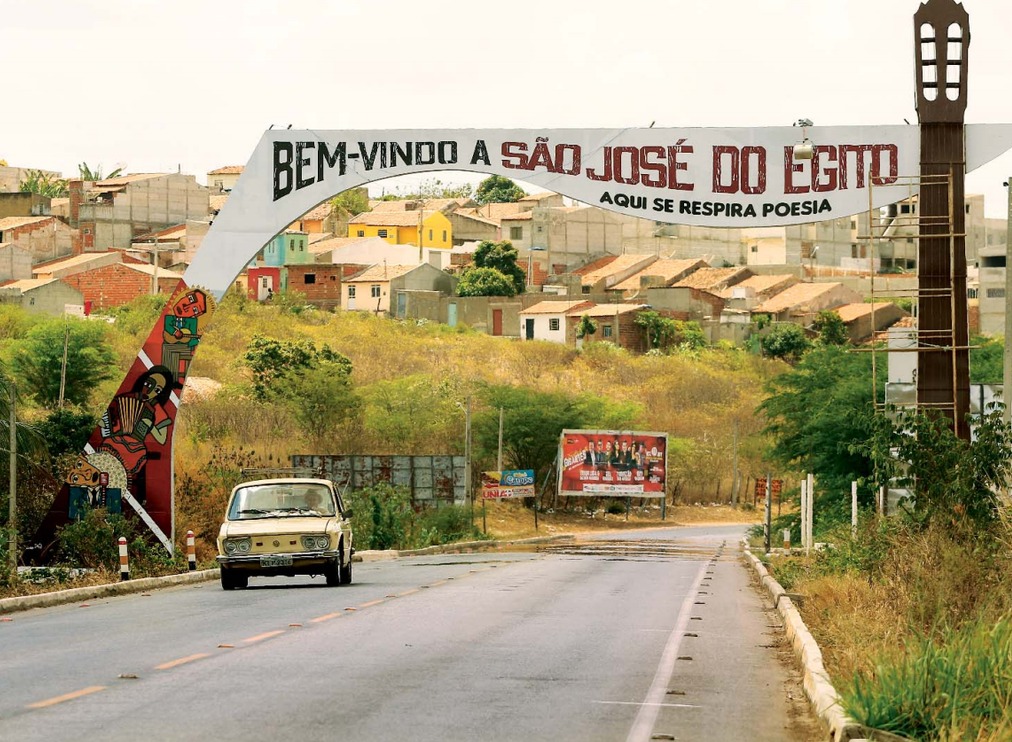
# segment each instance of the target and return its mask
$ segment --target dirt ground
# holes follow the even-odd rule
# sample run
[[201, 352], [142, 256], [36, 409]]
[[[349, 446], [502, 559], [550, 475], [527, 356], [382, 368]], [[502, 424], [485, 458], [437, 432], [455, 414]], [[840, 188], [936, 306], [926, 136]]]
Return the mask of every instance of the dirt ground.
[[490, 537], [501, 540], [525, 538], [590, 531], [625, 530], [693, 525], [739, 523], [759, 523], [762, 514], [752, 509], [735, 508], [725, 505], [709, 505], [669, 506], [662, 521], [659, 506], [647, 508], [632, 508], [627, 518], [625, 513], [607, 513], [600, 509], [591, 514], [583, 510], [572, 509], [538, 513], [538, 526], [536, 531], [533, 510], [515, 502], [488, 502], [484, 510], [484, 529], [481, 503], [476, 503], [474, 522], [477, 528], [484, 530]]

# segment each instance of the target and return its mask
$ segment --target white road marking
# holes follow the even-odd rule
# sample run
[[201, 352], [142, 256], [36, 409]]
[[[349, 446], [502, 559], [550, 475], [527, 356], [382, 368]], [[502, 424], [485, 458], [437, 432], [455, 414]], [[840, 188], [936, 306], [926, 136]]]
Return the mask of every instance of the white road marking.
[[701, 567], [691, 587], [687, 592], [674, 627], [671, 632], [652, 683], [649, 689], [627, 737], [627, 742], [646, 742], [650, 740], [658, 714], [658, 710], [662, 705], [678, 654], [679, 646], [688, 626], [697, 590], [704, 576], [707, 566], [705, 562]]

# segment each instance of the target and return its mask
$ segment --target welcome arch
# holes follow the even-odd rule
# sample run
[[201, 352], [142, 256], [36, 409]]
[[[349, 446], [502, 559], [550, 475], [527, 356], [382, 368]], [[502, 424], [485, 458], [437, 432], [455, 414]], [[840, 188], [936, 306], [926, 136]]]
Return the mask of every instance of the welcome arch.
[[[49, 544], [58, 526], [75, 518], [84, 503], [135, 512], [169, 551], [173, 551], [173, 433], [187, 371], [217, 303], [260, 249], [301, 215], [342, 191], [391, 177], [443, 170], [461, 170], [518, 179], [600, 208], [665, 223], [738, 228], [791, 225], [847, 216], [909, 198], [912, 188], [901, 176], [917, 173], [920, 153], [919, 126], [812, 127], [802, 133], [812, 143], [809, 160], [794, 157], [802, 132], [796, 127], [744, 128], [637, 128], [615, 129], [326, 131], [308, 130], [270, 130], [264, 133], [230, 196], [174, 291], [55, 501], [34, 541]], [[973, 170], [1012, 146], [1012, 125], [966, 126], [966, 170]]]

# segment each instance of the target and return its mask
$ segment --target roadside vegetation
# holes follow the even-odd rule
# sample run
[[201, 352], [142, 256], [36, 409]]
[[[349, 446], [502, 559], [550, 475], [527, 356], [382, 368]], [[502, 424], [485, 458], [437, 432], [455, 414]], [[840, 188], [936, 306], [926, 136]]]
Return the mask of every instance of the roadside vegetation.
[[[471, 408], [473, 474], [495, 468], [500, 407], [504, 416], [503, 466], [536, 469], [543, 519], [566, 531], [568, 523], [623, 519], [626, 503], [602, 498], [556, 499], [550, 473], [561, 428], [634, 429], [669, 432], [669, 503], [730, 503], [736, 462], [743, 505], [756, 477], [765, 473], [763, 424], [754, 416], [766, 382], [787, 366], [732, 347], [707, 348], [695, 341], [698, 332], [684, 322], [649, 354], [637, 356], [588, 336], [580, 350], [538, 341], [520, 342], [428, 322], [401, 322], [360, 313], [329, 313], [308, 306], [299, 294], [283, 293], [264, 305], [230, 293], [220, 305], [195, 357], [174, 435], [178, 554], [182, 554], [186, 529], [195, 530], [199, 564], [213, 565], [214, 541], [230, 488], [243, 478], [242, 469], [287, 467], [293, 454], [464, 454], [465, 408]], [[49, 455], [26, 453], [18, 470], [18, 529], [22, 543], [34, 533], [50, 502], [160, 312], [165, 297], [144, 297], [111, 313], [114, 323], [36, 317], [10, 307], [0, 307], [0, 356], [3, 378], [17, 383], [19, 430], [47, 442]], [[403, 507], [404, 493], [352, 493], [358, 548], [411, 548], [482, 536], [480, 508], [440, 507], [432, 512]], [[98, 511], [64, 532], [61, 547], [67, 565], [116, 571], [115, 553], [89, 545], [79, 531], [101, 531], [135, 540], [130, 521]], [[516, 537], [515, 524], [533, 520], [531, 504], [504, 503], [486, 523], [487, 537]], [[136, 574], [175, 570], [140, 538]], [[636, 502], [630, 519], [660, 522], [658, 510]], [[61, 408], [59, 399], [64, 337], [69, 351]], [[7, 497], [0, 495], [0, 524], [7, 513]], [[522, 517], [497, 523], [513, 507]], [[6, 457], [0, 457], [0, 477], [6, 476]], [[13, 583], [12, 575], [0, 572], [0, 582]]]
[[[1012, 469], [1009, 428], [995, 408], [976, 421], [973, 442], [956, 439], [946, 421], [926, 416], [876, 413], [872, 400], [869, 356], [818, 347], [804, 354], [792, 369], [769, 382], [770, 395], [762, 405], [780, 466], [816, 473], [815, 541], [827, 545], [804, 556], [771, 556], [769, 565], [781, 585], [800, 596], [801, 613], [823, 652], [826, 665], [848, 715], [867, 726], [917, 740], [1012, 740], [1012, 696], [1009, 692], [1012, 597], [1008, 486]], [[996, 342], [985, 340], [970, 357], [973, 382], [994, 382]], [[882, 517], [876, 513], [875, 494], [882, 485], [913, 490], [917, 497], [901, 501], [898, 514]], [[793, 513], [774, 522], [773, 534], [790, 527], [794, 545], [800, 542], [799, 518]], [[851, 528], [850, 482], [859, 483], [860, 518], [856, 533]], [[789, 494], [797, 502], [798, 486]]]

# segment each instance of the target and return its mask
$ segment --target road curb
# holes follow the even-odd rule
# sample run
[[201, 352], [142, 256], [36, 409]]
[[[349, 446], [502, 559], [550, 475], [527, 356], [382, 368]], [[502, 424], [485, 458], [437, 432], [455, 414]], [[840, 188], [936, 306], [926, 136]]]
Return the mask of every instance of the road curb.
[[160, 577], [143, 578], [31, 595], [0, 599], [0, 615], [37, 608], [48, 607], [85, 600], [116, 596], [177, 585], [202, 582], [217, 579], [219, 575], [219, 569], [208, 569]]
[[758, 576], [763, 587], [769, 594], [776, 609], [783, 618], [786, 634], [792, 645], [795, 655], [802, 667], [804, 688], [815, 711], [829, 725], [831, 738], [835, 742], [855, 742], [866, 738], [867, 730], [845, 714], [840, 704], [840, 699], [824, 667], [821, 650], [802, 619], [789, 594], [775, 579], [756, 556], [752, 554], [747, 542], [743, 542], [744, 552]]
[[[49, 607], [86, 600], [109, 597], [186, 584], [217, 580], [221, 570], [214, 568], [160, 577], [143, 578], [17, 597], [0, 599], [0, 615], [38, 608]], [[355, 553], [354, 561], [379, 561], [428, 554], [470, 552], [519, 544], [529, 544], [546, 543], [574, 538], [569, 533], [545, 537], [498, 541], [475, 541], [433, 546], [417, 550], [362, 551]]]

